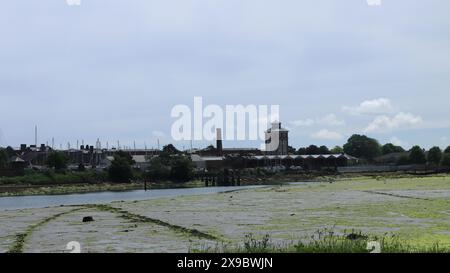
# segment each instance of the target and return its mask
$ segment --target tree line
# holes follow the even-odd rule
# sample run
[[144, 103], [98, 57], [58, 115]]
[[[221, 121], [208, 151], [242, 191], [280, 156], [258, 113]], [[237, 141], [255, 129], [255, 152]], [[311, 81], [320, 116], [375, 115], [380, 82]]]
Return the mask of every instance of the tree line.
[[343, 146], [344, 147], [336, 146], [330, 150], [327, 146], [321, 146], [311, 145], [307, 147], [302, 147], [296, 150], [290, 146], [290, 152], [295, 154], [302, 155], [329, 154], [336, 154], [345, 153], [371, 163], [379, 156], [397, 153], [405, 153], [404, 155], [400, 156], [397, 163], [398, 165], [419, 164], [427, 164], [435, 166], [450, 166], [450, 146], [443, 151], [437, 146], [433, 147], [427, 151], [419, 146], [418, 145], [414, 146], [408, 151], [403, 148], [403, 147], [389, 143], [382, 145], [376, 139], [368, 137], [364, 135], [355, 134], [349, 138]]

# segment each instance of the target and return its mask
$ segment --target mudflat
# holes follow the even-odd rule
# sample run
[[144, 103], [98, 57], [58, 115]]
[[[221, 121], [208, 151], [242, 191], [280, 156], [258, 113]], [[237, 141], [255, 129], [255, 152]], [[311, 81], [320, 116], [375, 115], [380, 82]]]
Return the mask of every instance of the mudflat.
[[[221, 193], [137, 201], [124, 201], [100, 204], [52, 207], [47, 208], [0, 211], [0, 252], [70, 252], [65, 248], [70, 241], [80, 242], [81, 252], [186, 252], [203, 250], [221, 245], [241, 245], [245, 237], [252, 233], [255, 238], [269, 236], [272, 243], [282, 246], [301, 240], [307, 240], [319, 230], [327, 229], [339, 234], [351, 230], [382, 236], [395, 236], [410, 244], [420, 246], [431, 246], [437, 243], [442, 247], [450, 248], [450, 175], [427, 177], [385, 178], [362, 177], [338, 180], [332, 182], [318, 182], [273, 186]], [[91, 216], [94, 221], [82, 222], [85, 216]]]

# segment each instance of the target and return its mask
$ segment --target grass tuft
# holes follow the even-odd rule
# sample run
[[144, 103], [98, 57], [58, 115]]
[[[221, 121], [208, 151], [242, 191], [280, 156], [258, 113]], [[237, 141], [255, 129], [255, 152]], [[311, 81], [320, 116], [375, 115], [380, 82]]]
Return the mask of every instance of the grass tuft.
[[450, 253], [450, 248], [440, 247], [439, 243], [435, 243], [431, 246], [427, 247], [420, 247], [411, 245], [394, 235], [389, 236], [386, 234], [381, 237], [365, 234], [359, 231], [344, 232], [344, 234], [339, 235], [328, 229], [319, 230], [312, 236], [296, 243], [280, 245], [272, 242], [270, 235], [267, 234], [258, 239], [252, 234], [245, 235], [243, 244], [235, 245], [225, 244], [217, 245], [214, 247], [205, 247], [199, 250], [193, 252], [219, 253], [369, 253], [375, 250], [375, 247], [370, 247], [369, 242], [374, 242], [380, 245], [380, 253]]

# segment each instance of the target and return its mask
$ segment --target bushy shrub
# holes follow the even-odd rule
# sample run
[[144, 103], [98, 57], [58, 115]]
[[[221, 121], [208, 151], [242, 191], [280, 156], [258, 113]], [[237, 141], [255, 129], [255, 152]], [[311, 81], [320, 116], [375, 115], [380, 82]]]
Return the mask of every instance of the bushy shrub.
[[146, 173], [147, 178], [151, 180], [156, 181], [171, 180], [175, 182], [185, 182], [191, 180], [193, 176], [194, 171], [194, 167], [193, 163], [189, 157], [176, 155], [177, 156], [167, 156], [151, 158], [150, 165]]
[[109, 177], [112, 182], [130, 182], [133, 178], [133, 174], [129, 159], [125, 157], [123, 157], [119, 155], [115, 155], [110, 167], [108, 170]]
[[150, 166], [147, 171], [146, 175], [148, 179], [156, 181], [165, 180], [169, 179], [170, 175], [170, 167], [168, 164], [164, 163], [161, 157], [155, 157], [150, 160]]
[[193, 176], [193, 171], [194, 167], [192, 162], [190, 158], [184, 157], [176, 157], [173, 161], [171, 165], [170, 177], [172, 181], [179, 182], [185, 182], [190, 180]]

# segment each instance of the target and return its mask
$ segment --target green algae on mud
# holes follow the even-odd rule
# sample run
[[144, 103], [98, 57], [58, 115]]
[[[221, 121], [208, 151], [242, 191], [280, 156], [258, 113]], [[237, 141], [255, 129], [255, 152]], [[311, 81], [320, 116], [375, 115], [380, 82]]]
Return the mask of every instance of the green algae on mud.
[[84, 209], [82, 208], [75, 208], [68, 211], [63, 212], [55, 214], [45, 218], [37, 223], [31, 225], [27, 228], [25, 232], [16, 234], [15, 239], [13, 243], [7, 252], [10, 253], [22, 253], [27, 239], [35, 230], [51, 221], [56, 219], [61, 216], [80, 210]]
[[[173, 208], [183, 208], [181, 213], [196, 216], [193, 210], [210, 215], [207, 222], [212, 222], [205, 226], [208, 230], [217, 229], [216, 233], [221, 234], [231, 242], [238, 242], [242, 239], [237, 234], [230, 238], [230, 229], [238, 231], [243, 230], [256, 233], [269, 232], [279, 239], [294, 238], [299, 234], [307, 234], [318, 228], [336, 226], [338, 232], [348, 229], [361, 229], [365, 232], [372, 232], [380, 236], [386, 233], [400, 237], [412, 247], [432, 247], [436, 244], [447, 246], [450, 240], [448, 198], [437, 198], [433, 196], [436, 190], [444, 190], [445, 196], [449, 194], [448, 188], [449, 178], [440, 176], [421, 178], [399, 178], [386, 181], [375, 178], [366, 178], [360, 181], [355, 179], [344, 180], [333, 183], [315, 183], [296, 185], [287, 185], [255, 189], [234, 193], [233, 196], [225, 194], [210, 196], [193, 196], [167, 200], [159, 200], [157, 205], [151, 201], [144, 203], [149, 206], [156, 205], [154, 209], [171, 207], [172, 213], [176, 218], [177, 213], [173, 212]], [[212, 220], [211, 217], [218, 217], [222, 219], [230, 216], [230, 224]], [[253, 222], [253, 215], [267, 216], [267, 220]], [[240, 215], [249, 219], [246, 223], [236, 222]], [[414, 194], [425, 197], [412, 199], [403, 194]], [[364, 192], [371, 189], [393, 194], [380, 194], [376, 192]], [[403, 191], [396, 194], [396, 190]], [[203, 203], [204, 207], [198, 205]]]
[[[167, 236], [157, 238], [165, 238], [171, 245], [178, 244], [178, 240], [206, 242], [208, 251], [219, 251], [211, 247], [211, 243], [222, 247], [222, 251], [246, 251], [242, 244], [245, 239], [245, 234], [254, 233], [256, 242], [263, 240], [266, 233], [271, 237], [270, 252], [358, 252], [363, 251], [364, 242], [347, 242], [341, 237], [349, 231], [357, 230], [371, 238], [383, 238], [385, 252], [450, 252], [450, 176], [422, 177], [408, 177], [379, 179], [379, 177], [349, 178], [323, 183], [308, 183], [274, 186], [206, 195], [167, 197], [158, 199], [138, 201], [120, 201], [105, 205], [86, 205], [82, 207], [94, 211], [110, 212], [114, 217], [123, 221], [113, 231], [121, 239], [105, 238], [115, 246], [110, 251], [134, 250], [123, 246], [129, 242], [136, 247], [136, 251], [145, 251], [144, 237], [162, 236], [161, 229], [167, 230]], [[18, 252], [25, 249], [26, 251], [41, 250], [46, 251], [45, 247], [39, 248], [40, 236], [52, 233], [52, 226], [48, 225], [43, 229], [31, 222], [30, 227], [16, 235], [12, 231], [2, 233], [3, 238], [8, 238], [8, 243], [14, 234], [15, 243], [8, 249]], [[312, 245], [311, 236], [319, 229], [328, 228], [338, 237], [327, 249], [324, 244]], [[23, 211], [27, 216], [39, 211], [41, 219], [49, 217], [55, 225], [63, 223], [60, 227], [68, 226], [76, 215], [51, 218], [56, 212], [50, 209], [31, 210]], [[23, 215], [17, 218], [13, 212], [0, 212], [0, 218], [23, 222]], [[91, 233], [77, 233], [94, 246], [96, 240], [102, 240]], [[111, 222], [100, 219], [96, 222], [97, 227], [108, 229]], [[139, 225], [140, 233], [125, 232], [132, 229], [134, 224]], [[163, 250], [162, 239], [156, 239], [152, 241]], [[189, 251], [203, 251], [196, 244]], [[91, 248], [93, 252], [105, 250], [105, 248]], [[254, 252], [263, 251], [257, 247], [250, 247]], [[30, 239], [30, 234], [37, 230], [34, 237]], [[46, 244], [51, 247], [51, 239]]]
[[101, 205], [85, 205], [85, 207], [94, 208], [101, 210], [120, 214], [122, 218], [124, 218], [132, 221], [137, 222], [151, 223], [166, 227], [179, 232], [185, 233], [191, 236], [200, 237], [198, 238], [213, 240], [217, 240], [218, 238], [212, 235], [193, 229], [186, 228], [178, 225], [174, 225], [157, 219], [150, 218], [145, 216], [139, 215], [117, 208], [107, 205], [103, 204]]
[[[355, 228], [365, 230], [378, 231], [378, 234], [390, 234], [400, 237], [411, 246], [424, 247], [437, 243], [443, 246], [450, 247], [450, 237], [448, 232], [450, 228], [449, 206], [448, 199], [442, 198], [428, 201], [422, 200], [414, 200], [388, 201], [380, 203], [352, 204], [344, 204], [337, 208], [334, 206], [307, 209], [303, 210], [303, 216], [302, 227], [310, 229], [322, 225], [342, 227], [336, 231], [341, 233], [343, 229]], [[293, 229], [299, 222], [294, 219], [286, 218], [275, 218], [271, 220], [272, 229], [285, 230]]]

